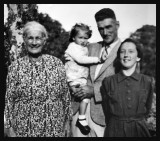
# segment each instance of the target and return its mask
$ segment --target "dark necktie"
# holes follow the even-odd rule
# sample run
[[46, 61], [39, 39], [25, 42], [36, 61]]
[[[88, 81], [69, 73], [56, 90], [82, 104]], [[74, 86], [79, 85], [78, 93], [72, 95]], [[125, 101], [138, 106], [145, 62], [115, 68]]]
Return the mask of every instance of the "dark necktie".
[[105, 46], [105, 50], [107, 55], [108, 55], [108, 51], [106, 50], [110, 47], [109, 46]]
[[101, 55], [102, 60], [106, 60], [108, 57], [108, 53], [107, 48], [108, 50], [109, 46], [105, 46], [103, 52], [102, 53], [102, 57]]

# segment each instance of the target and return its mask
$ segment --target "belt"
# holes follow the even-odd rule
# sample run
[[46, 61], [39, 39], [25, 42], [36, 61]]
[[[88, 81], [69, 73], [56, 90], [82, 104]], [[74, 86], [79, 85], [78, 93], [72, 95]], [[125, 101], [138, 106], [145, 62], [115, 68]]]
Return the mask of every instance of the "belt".
[[116, 116], [112, 115], [111, 118], [112, 119], [118, 120], [122, 121], [129, 122], [137, 121], [144, 120], [144, 117], [143, 116], [139, 117], [124, 117]]

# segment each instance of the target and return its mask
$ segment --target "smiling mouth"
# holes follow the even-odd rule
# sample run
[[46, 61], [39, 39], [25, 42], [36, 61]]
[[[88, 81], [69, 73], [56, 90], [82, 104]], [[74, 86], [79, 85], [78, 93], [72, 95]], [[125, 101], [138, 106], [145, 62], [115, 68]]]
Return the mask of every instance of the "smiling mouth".
[[39, 48], [41, 46], [33, 46], [35, 47], [31, 46], [30, 47], [30, 48], [35, 49]]
[[105, 35], [104, 38], [106, 38], [106, 39], [110, 37], [112, 35]]
[[126, 59], [122, 60], [125, 62], [132, 61], [130, 59]]

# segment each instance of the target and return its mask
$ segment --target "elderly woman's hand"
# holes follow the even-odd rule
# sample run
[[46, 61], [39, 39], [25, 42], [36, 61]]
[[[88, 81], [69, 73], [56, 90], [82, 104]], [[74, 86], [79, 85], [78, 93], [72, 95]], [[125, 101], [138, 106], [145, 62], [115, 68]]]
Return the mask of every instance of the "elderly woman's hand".
[[14, 128], [10, 128], [10, 137], [16, 137], [16, 135], [13, 129]]
[[69, 120], [67, 120], [64, 125], [64, 130], [63, 131], [65, 135], [65, 137], [71, 137], [72, 136], [71, 133], [71, 121]]
[[13, 128], [6, 129], [4, 126], [4, 136], [7, 137], [16, 137], [16, 135], [13, 129]]

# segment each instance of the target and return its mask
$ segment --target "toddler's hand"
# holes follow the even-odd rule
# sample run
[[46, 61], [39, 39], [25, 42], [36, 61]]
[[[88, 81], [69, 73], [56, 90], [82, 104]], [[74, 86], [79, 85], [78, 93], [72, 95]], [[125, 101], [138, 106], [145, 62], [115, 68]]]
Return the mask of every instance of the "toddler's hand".
[[86, 43], [82, 43], [82, 46], [87, 47], [89, 44], [89, 42], [84, 42]]

